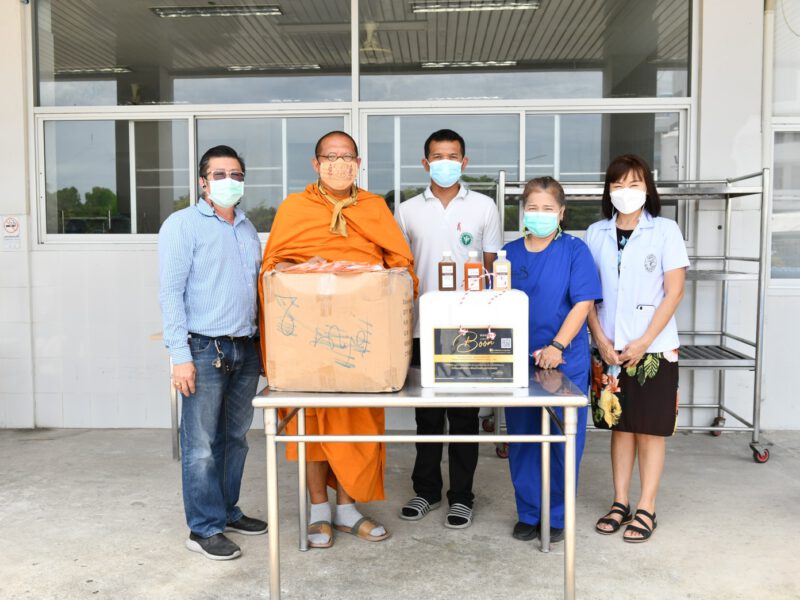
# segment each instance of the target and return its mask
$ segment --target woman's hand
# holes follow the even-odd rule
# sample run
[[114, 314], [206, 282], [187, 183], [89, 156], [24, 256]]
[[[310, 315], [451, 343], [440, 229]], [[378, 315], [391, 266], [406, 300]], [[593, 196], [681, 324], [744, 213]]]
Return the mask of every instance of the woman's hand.
[[650, 343], [642, 337], [627, 344], [620, 354], [619, 357], [620, 362], [627, 368], [634, 367], [639, 363], [646, 351]]
[[617, 365], [621, 364], [620, 355], [614, 348], [613, 344], [607, 339], [603, 340], [595, 340], [599, 352], [603, 361], [608, 365]]
[[565, 362], [563, 358], [562, 352], [553, 346], [548, 345], [542, 348], [534, 354], [535, 364], [542, 369], [552, 369], [556, 368]]
[[554, 370], [540, 370], [535, 372], [534, 379], [536, 381], [547, 391], [554, 394], [561, 388], [565, 376], [561, 372]]

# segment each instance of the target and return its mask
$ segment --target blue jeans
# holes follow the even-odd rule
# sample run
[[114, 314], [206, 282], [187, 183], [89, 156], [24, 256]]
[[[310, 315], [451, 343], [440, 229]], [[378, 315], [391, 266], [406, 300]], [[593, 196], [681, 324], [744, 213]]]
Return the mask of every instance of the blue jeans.
[[226, 524], [240, 519], [243, 513], [237, 506], [245, 460], [248, 450], [246, 435], [252, 423], [253, 413], [252, 400], [256, 393], [260, 370], [260, 360], [253, 342], [248, 340], [233, 341], [220, 338], [216, 342], [231, 367], [230, 374], [212, 364], [219, 355], [214, 340], [210, 338], [193, 336], [189, 341], [196, 372], [196, 393], [183, 397], [181, 427], [182, 475], [184, 505], [187, 523], [191, 531], [203, 539], [224, 531]]

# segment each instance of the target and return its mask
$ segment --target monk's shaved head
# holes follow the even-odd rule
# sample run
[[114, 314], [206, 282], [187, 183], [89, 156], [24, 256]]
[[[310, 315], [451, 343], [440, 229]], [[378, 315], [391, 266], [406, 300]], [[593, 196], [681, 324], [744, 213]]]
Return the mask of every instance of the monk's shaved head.
[[325, 134], [318, 141], [315, 148], [315, 156], [319, 156], [321, 152], [323, 147], [323, 143], [328, 139], [334, 137], [341, 137], [347, 139], [352, 145], [353, 150], [355, 156], [358, 156], [358, 149], [357, 145], [355, 141], [350, 135], [342, 131], [336, 130]]

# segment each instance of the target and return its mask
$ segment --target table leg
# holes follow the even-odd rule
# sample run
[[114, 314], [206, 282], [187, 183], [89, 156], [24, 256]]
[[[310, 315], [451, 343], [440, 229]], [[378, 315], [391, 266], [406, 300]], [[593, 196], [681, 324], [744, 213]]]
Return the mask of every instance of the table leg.
[[[306, 442], [298, 442], [298, 492], [299, 526], [299, 549], [304, 552], [308, 550], [307, 529], [307, 475], [306, 452]], [[299, 408], [297, 415], [297, 431], [298, 435], [305, 435], [305, 409]]]
[[267, 488], [268, 533], [270, 568], [270, 600], [276, 600], [280, 599], [280, 568], [279, 545], [279, 513], [278, 498], [277, 445], [276, 439], [278, 418], [276, 409], [272, 408], [264, 410], [264, 416], [266, 440], [266, 454]]
[[565, 600], [574, 600], [575, 596], [575, 516], [576, 494], [576, 444], [577, 422], [577, 407], [564, 407], [564, 432], [566, 436], [565, 449], [565, 480], [564, 485], [565, 507], [565, 583], [564, 596]]
[[[550, 551], [550, 499], [551, 495], [550, 490], [550, 442], [541, 442], [541, 495], [540, 502], [541, 506], [540, 515], [540, 547], [541, 551], [546, 553]], [[545, 408], [541, 408], [541, 431], [542, 435], [550, 435], [550, 416], [548, 412]]]

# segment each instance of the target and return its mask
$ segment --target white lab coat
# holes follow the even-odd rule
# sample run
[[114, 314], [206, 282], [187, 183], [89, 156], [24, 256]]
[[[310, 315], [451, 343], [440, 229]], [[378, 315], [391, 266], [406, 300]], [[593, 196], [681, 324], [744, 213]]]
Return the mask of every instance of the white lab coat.
[[[674, 269], [688, 267], [690, 263], [682, 235], [676, 222], [662, 217], [653, 217], [644, 210], [639, 222], [623, 250], [619, 273], [617, 269], [618, 253], [616, 222], [616, 213], [612, 219], [604, 219], [593, 224], [587, 229], [586, 240], [599, 272], [602, 286], [603, 301], [596, 306], [600, 323], [606, 336], [613, 341], [615, 350], [622, 350], [629, 343], [641, 337], [651, 322], [654, 312], [664, 298], [664, 273]], [[668, 351], [680, 347], [676, 321], [674, 315], [645, 352], [651, 353]]]

